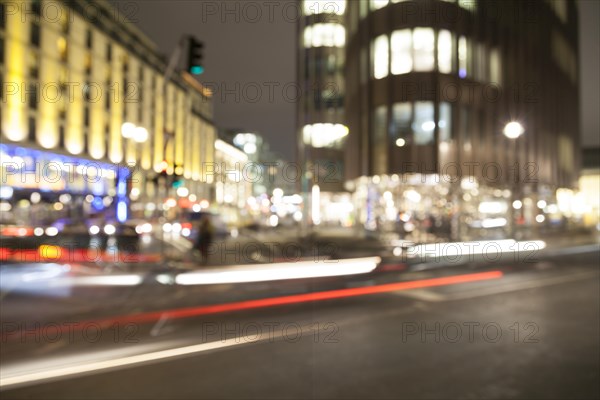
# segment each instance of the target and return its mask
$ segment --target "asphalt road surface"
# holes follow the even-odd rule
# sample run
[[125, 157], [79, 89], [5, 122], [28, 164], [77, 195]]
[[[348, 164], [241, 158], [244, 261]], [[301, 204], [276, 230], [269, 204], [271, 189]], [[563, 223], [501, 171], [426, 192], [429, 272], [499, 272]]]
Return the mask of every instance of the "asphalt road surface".
[[[101, 340], [75, 329], [71, 337], [53, 341], [48, 332], [2, 338], [2, 399], [25, 398], [96, 398], [100, 399], [191, 398], [247, 399], [252, 398], [358, 398], [575, 399], [600, 397], [600, 291], [599, 254], [598, 250], [563, 255], [527, 263], [472, 264], [424, 271], [399, 271], [345, 281], [343, 285], [329, 281], [323, 285], [279, 283], [190, 288], [169, 297], [169, 288], [146, 285], [136, 291], [127, 307], [110, 307], [111, 291], [102, 294], [78, 293], [84, 301], [62, 300], [65, 315], [76, 311], [82, 320], [106, 320], [107, 316], [123, 315], [112, 328], [105, 328]], [[7, 296], [2, 307], [3, 331], [35, 300], [14, 295]], [[35, 317], [44, 323], [61, 321], [57, 309], [41, 306]], [[222, 302], [238, 306], [220, 311], [205, 306]], [[246, 307], [248, 296], [260, 302]], [[95, 299], [94, 306], [88, 306], [90, 295]], [[322, 295], [335, 290], [336, 296]], [[126, 302], [123, 297], [113, 304]]]

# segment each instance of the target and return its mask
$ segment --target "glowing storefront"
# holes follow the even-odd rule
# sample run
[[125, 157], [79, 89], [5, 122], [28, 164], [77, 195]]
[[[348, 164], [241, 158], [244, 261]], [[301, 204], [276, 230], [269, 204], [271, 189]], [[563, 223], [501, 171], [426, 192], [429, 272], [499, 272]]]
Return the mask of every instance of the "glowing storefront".
[[[125, 189], [130, 200], [141, 203], [159, 203], [159, 196], [169, 196], [171, 188], [161, 189], [156, 178], [164, 169], [167, 175], [177, 175], [184, 179], [191, 195], [210, 192], [202, 175], [202, 163], [213, 161], [215, 128], [212, 123], [211, 92], [185, 73], [175, 75], [166, 83], [163, 77], [166, 63], [152, 42], [120, 13], [115, 13], [109, 2], [93, 2], [28, 1], [0, 3], [0, 72], [3, 100], [0, 106], [1, 135], [4, 146], [2, 163], [14, 161], [14, 156], [32, 160], [27, 164], [64, 159], [77, 163], [83, 168], [90, 163], [106, 166], [100, 170], [129, 170], [132, 176]], [[57, 190], [77, 193], [90, 189], [77, 182], [64, 185], [59, 182], [38, 189]], [[13, 186], [14, 179], [25, 182], [14, 189], [33, 188], [28, 176], [16, 178], [14, 170], [3, 185]], [[111, 190], [119, 191], [118, 177], [108, 176], [102, 179], [106, 194]]]

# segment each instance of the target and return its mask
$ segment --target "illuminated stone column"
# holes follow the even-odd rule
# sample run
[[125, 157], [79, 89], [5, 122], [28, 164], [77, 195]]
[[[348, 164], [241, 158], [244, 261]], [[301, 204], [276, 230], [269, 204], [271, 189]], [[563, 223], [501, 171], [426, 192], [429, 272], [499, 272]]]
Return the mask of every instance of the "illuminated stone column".
[[164, 126], [164, 93], [163, 89], [164, 81], [162, 76], [156, 76], [156, 89], [152, 99], [155, 103], [155, 109], [153, 117], [154, 121], [154, 125], [152, 130], [150, 130], [154, 137], [153, 146], [153, 167], [156, 172], [161, 172], [162, 168], [162, 163], [164, 159], [164, 144], [163, 135], [165, 127]]
[[194, 168], [193, 163], [193, 156], [194, 152], [197, 152], [197, 148], [194, 147], [194, 140], [197, 133], [194, 129], [196, 117], [192, 113], [192, 96], [188, 93], [186, 97], [186, 109], [188, 110], [185, 125], [184, 137], [185, 142], [184, 153], [184, 177], [187, 179], [192, 179], [193, 175]]
[[87, 22], [78, 15], [74, 13], [67, 41], [69, 80], [68, 84], [69, 98], [65, 134], [65, 146], [68, 152], [72, 154], [81, 154], [84, 148], [83, 125], [84, 102], [83, 95], [83, 86], [85, 82], [85, 74], [83, 62], [85, 55], [85, 42]]
[[90, 119], [88, 149], [91, 157], [95, 159], [101, 159], [106, 155], [105, 136], [106, 134], [105, 129], [107, 116], [105, 109], [106, 96], [110, 96], [104, 84], [106, 77], [106, 73], [110, 66], [106, 61], [106, 54], [107, 42], [104, 36], [94, 32], [93, 39], [93, 46], [91, 50], [91, 60], [90, 95], [90, 101], [88, 106], [90, 110]]
[[[175, 93], [176, 89], [174, 84], [170, 83], [167, 83], [167, 92], [166, 103], [165, 105], [166, 109], [165, 130], [171, 134], [175, 133]], [[172, 141], [165, 146], [165, 159], [167, 163], [167, 167], [168, 173], [172, 173], [174, 169], [174, 145]]]
[[[186, 114], [192, 112], [186, 108], [185, 95], [184, 91], [178, 90], [176, 94], [176, 115], [175, 138], [175, 157], [174, 161], [176, 166], [183, 166], [184, 160], [185, 134], [185, 120]], [[176, 171], [177, 173], [182, 175], [183, 171]]]
[[110, 140], [109, 159], [115, 163], [119, 163], [123, 161], [123, 155], [121, 129], [123, 122], [123, 118], [124, 96], [122, 66], [125, 53], [121, 47], [113, 43], [111, 71], [111, 84], [110, 93], [112, 97], [110, 117]]
[[152, 89], [152, 82], [155, 74], [149, 69], [144, 67], [144, 76], [142, 86], [143, 91], [142, 106], [143, 108], [141, 125], [149, 131], [148, 139], [140, 146], [141, 155], [140, 153], [141, 166], [144, 170], [148, 170], [152, 169], [152, 143], [154, 128], [153, 130], [152, 115], [152, 108], [151, 106], [152, 98], [156, 95]]
[[37, 140], [41, 146], [47, 149], [55, 148], [58, 144], [59, 140], [58, 133], [58, 123], [59, 119], [58, 110], [58, 105], [62, 96], [58, 81], [59, 76], [60, 62], [57, 56], [57, 47], [61, 35], [56, 29], [56, 24], [47, 23], [44, 18], [41, 18], [41, 44], [39, 77], [38, 108]]
[[3, 109], [2, 116], [2, 132], [7, 139], [15, 141], [21, 141], [25, 139], [27, 135], [27, 122], [26, 118], [27, 108], [26, 102], [22, 101], [22, 87], [27, 80], [25, 64], [26, 60], [27, 45], [29, 42], [29, 35], [30, 23], [22, 23], [23, 14], [21, 9], [16, 2], [9, 6], [17, 12], [9, 13], [7, 4], [6, 18], [5, 55], [5, 84], [4, 94], [6, 101], [2, 101], [1, 105]]
[[[127, 86], [125, 89], [124, 107], [126, 108], [126, 122], [131, 122], [137, 126], [141, 125], [138, 117], [139, 97], [139, 88], [140, 84], [138, 72], [139, 70], [139, 62], [135, 57], [127, 56], [128, 66], [128, 74], [125, 78], [127, 82]], [[136, 144], [133, 139], [125, 139], [125, 159], [128, 164], [137, 164], [137, 157]]]
[[192, 130], [191, 128], [192, 138], [192, 175], [193, 179], [197, 181], [201, 179], [201, 159], [202, 161], [201, 152], [201, 125], [200, 118], [196, 117], [192, 117]]

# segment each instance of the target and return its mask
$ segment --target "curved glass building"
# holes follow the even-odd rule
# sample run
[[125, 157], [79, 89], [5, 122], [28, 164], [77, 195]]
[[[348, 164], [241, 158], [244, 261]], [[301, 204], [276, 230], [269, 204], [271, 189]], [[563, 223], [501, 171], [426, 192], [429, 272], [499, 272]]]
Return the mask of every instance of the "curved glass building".
[[[512, 223], [535, 227], [549, 223], [552, 212], [558, 207], [556, 194], [571, 190], [576, 184], [579, 169], [578, 60], [577, 5], [572, 1], [452, 0], [365, 0], [345, 2], [343, 25], [345, 29], [344, 112], [336, 115], [349, 130], [343, 144], [345, 189], [352, 191], [356, 217], [369, 228], [375, 229], [397, 220], [399, 214], [408, 210], [417, 219], [430, 216], [459, 220], [452, 236], [468, 237], [471, 230], [511, 230]], [[537, 205], [554, 205], [550, 211]], [[309, 52], [301, 61], [309, 63]]]

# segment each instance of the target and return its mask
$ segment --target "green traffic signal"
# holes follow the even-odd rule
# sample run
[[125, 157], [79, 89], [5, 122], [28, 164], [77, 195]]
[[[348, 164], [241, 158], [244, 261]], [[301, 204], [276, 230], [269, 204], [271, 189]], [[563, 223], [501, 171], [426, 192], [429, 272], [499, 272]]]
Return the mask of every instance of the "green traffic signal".
[[203, 42], [199, 41], [192, 36], [188, 36], [188, 57], [187, 62], [188, 70], [191, 74], [195, 75], [199, 75], [204, 72], [204, 68], [202, 65], [202, 57], [203, 59], [202, 51], [204, 46]]
[[199, 75], [203, 73], [204, 71], [204, 67], [200, 66], [192, 66], [190, 70], [190, 73], [194, 75]]

